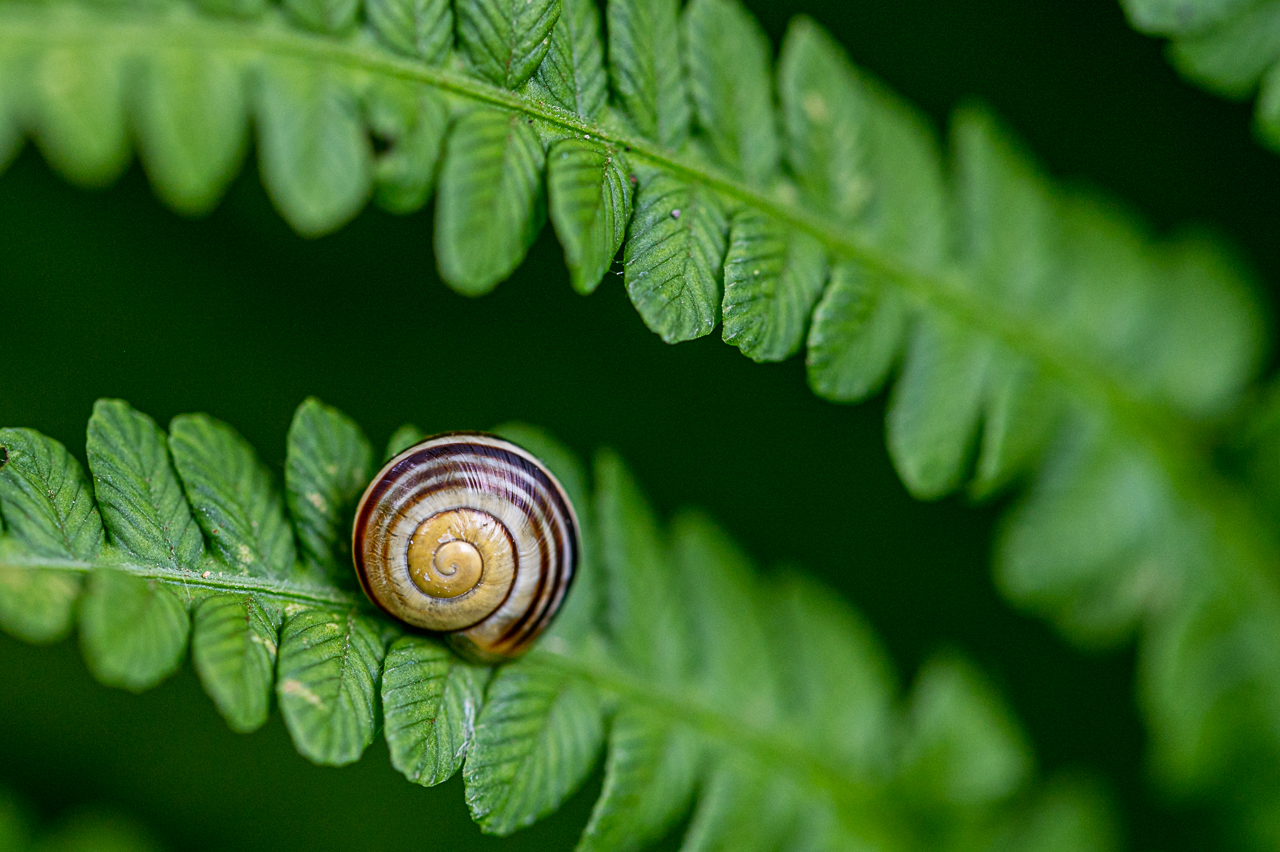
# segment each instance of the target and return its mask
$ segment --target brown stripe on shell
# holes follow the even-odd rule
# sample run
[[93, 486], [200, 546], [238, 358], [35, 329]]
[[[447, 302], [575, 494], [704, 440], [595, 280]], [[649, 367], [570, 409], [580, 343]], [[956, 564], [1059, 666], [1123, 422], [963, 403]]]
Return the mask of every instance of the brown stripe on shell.
[[[513, 657], [524, 651], [551, 622], [575, 577], [580, 551], [580, 535], [575, 513], [558, 482], [537, 460], [507, 441], [478, 433], [458, 433], [430, 438], [400, 454], [385, 466], [360, 501], [353, 530], [353, 557], [361, 586], [378, 607], [397, 617], [387, 604], [375, 598], [364, 554], [371, 523], [386, 499], [395, 502], [376, 528], [386, 549], [411, 524], [422, 522], [413, 510], [439, 492], [455, 489], [487, 495], [478, 502], [498, 500], [521, 517], [528, 532], [522, 541], [537, 546], [537, 563], [532, 591], [521, 591], [521, 600], [527, 600], [525, 611], [504, 616], [512, 619], [495, 638], [483, 639], [471, 633], [504, 608], [520, 584], [520, 541], [504, 522], [482, 506], [420, 507], [418, 512], [437, 512], [465, 508], [477, 509], [495, 518], [509, 541], [515, 570], [502, 598], [487, 615], [448, 634], [464, 640], [461, 645], [478, 650], [480, 656]], [[401, 580], [379, 580], [407, 609], [413, 605], [396, 586]], [[430, 612], [439, 612], [439, 599], [433, 597]], [[425, 623], [440, 623], [435, 615], [423, 617]]]

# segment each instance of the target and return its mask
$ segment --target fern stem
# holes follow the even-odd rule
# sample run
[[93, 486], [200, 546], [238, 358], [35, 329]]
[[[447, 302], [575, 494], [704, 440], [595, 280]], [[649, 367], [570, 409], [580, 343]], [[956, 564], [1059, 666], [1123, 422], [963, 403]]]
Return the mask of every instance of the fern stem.
[[39, 570], [58, 570], [86, 574], [99, 568], [117, 569], [142, 578], [160, 580], [173, 584], [180, 584], [189, 591], [201, 591], [213, 594], [239, 593], [256, 595], [278, 604], [375, 611], [362, 596], [327, 587], [302, 585], [264, 577], [223, 573], [227, 568], [221, 564], [211, 565], [211, 571], [178, 573], [172, 569], [119, 559], [105, 559], [93, 562], [44, 558], [24, 554], [16, 558], [0, 552], [0, 569]]
[[881, 812], [893, 811], [883, 792], [864, 778], [852, 775], [823, 755], [791, 737], [760, 733], [748, 720], [721, 712], [691, 699], [687, 692], [676, 692], [652, 683], [629, 677], [618, 667], [594, 663], [587, 657], [573, 657], [541, 648], [530, 654], [528, 661], [589, 683], [603, 691], [626, 699], [629, 704], [643, 706], [658, 712], [665, 718], [678, 719], [712, 739], [754, 752], [793, 767], [835, 799], [850, 807], [860, 809], [879, 804]]
[[[882, 800], [883, 793], [865, 779], [853, 775], [793, 738], [759, 732], [749, 721], [703, 705], [684, 693], [624, 675], [618, 668], [592, 663], [589, 654], [575, 656], [540, 648], [529, 656], [528, 661], [590, 684], [603, 691], [659, 712], [665, 718], [676, 719], [714, 739], [793, 767], [798, 776], [807, 778], [840, 802], [861, 808]], [[98, 568], [117, 569], [142, 578], [157, 579], [213, 594], [251, 594], [275, 604], [373, 612], [373, 607], [360, 595], [322, 587], [310, 587], [269, 578], [210, 571], [208, 578], [197, 572], [181, 573], [124, 559], [107, 559], [93, 562], [0, 554], [0, 569], [71, 571], [86, 574]]]

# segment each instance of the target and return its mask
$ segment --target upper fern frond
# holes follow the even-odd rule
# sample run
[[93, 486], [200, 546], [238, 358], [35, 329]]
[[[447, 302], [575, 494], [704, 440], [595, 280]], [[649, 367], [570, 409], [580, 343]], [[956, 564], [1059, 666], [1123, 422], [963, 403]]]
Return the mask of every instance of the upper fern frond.
[[[826, 398], [851, 402], [878, 392], [894, 374], [888, 426], [890, 453], [909, 490], [926, 499], [965, 489], [980, 497], [1034, 476], [1035, 486], [1009, 517], [998, 549], [998, 579], [1008, 595], [1088, 643], [1140, 635], [1147, 713], [1165, 775], [1190, 787], [1230, 789], [1238, 775], [1221, 753], [1280, 758], [1275, 709], [1280, 701], [1280, 587], [1275, 529], [1250, 493], [1219, 474], [1207, 440], [1254, 380], [1267, 337], [1247, 279], [1223, 247], [1194, 233], [1158, 241], [1141, 222], [1108, 201], [1054, 184], [986, 111], [964, 108], [952, 120], [949, 168], [926, 119], [847, 59], [814, 22], [794, 22], [775, 67], [766, 38], [736, 0], [609, 0], [602, 20], [591, 0], [319, 0], [84, 3], [0, 2], [0, 147], [7, 151], [25, 134], [73, 181], [104, 184], [126, 167], [131, 139], [160, 195], [180, 210], [207, 211], [239, 166], [252, 125], [265, 186], [284, 216], [303, 234], [322, 233], [347, 221], [372, 197], [395, 211], [415, 210], [436, 191], [436, 254], [443, 278], [460, 293], [486, 293], [519, 264], [548, 217], [560, 238], [575, 288], [589, 293], [622, 250], [626, 290], [649, 326], [672, 343], [722, 329], [723, 337], [756, 361], [777, 361], [805, 349], [811, 385]], [[208, 533], [216, 557], [259, 572], [287, 598], [300, 575], [324, 574], [324, 561], [292, 563], [291, 543], [270, 528], [226, 542]], [[193, 421], [174, 431], [194, 472], [209, 449], [234, 449], [209, 423]]]
[[179, 416], [166, 431], [121, 401], [99, 401], [89, 424], [90, 479], [62, 445], [29, 429], [0, 429], [5, 462], [0, 469], [0, 627], [28, 641], [55, 641], [75, 626], [90, 671], [107, 684], [138, 690], [153, 686], [180, 666], [187, 648], [204, 687], [233, 729], [250, 732], [265, 723], [274, 700], [300, 753], [320, 764], [355, 762], [381, 729], [395, 766], [414, 782], [434, 786], [462, 769], [471, 814], [485, 831], [504, 835], [557, 809], [592, 770], [607, 739], [604, 786], [579, 846], [580, 850], [636, 850], [662, 837], [692, 808], [684, 849], [790, 849], [984, 849], [998, 840], [1028, 852], [1069, 841], [1094, 850], [1114, 847], [1105, 806], [1089, 788], [1062, 781], [1038, 787], [1026, 740], [1000, 699], [969, 663], [943, 654], [923, 668], [905, 704], [877, 637], [829, 591], [800, 575], [778, 577], [764, 591], [747, 559], [716, 525], [699, 514], [684, 514], [668, 528], [658, 522], [621, 460], [606, 452], [595, 464], [594, 496], [575, 458], [536, 429], [511, 425], [498, 431], [537, 452], [554, 471], [580, 512], [585, 556], [580, 576], [551, 634], [526, 659], [494, 670], [464, 663], [435, 640], [404, 632], [351, 589], [344, 534], [332, 521], [349, 511], [373, 461], [370, 443], [346, 416], [311, 399], [299, 408], [289, 432], [284, 493], [233, 429], [205, 415]]

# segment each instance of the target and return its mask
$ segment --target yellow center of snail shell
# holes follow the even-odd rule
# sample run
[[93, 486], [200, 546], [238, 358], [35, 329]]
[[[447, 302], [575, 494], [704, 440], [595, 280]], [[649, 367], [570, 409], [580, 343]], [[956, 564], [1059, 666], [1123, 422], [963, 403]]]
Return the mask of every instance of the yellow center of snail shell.
[[484, 512], [463, 508], [439, 512], [429, 517], [418, 526], [409, 542], [407, 556], [409, 574], [414, 584], [426, 595], [440, 599], [456, 598], [466, 594], [481, 584], [487, 566], [496, 566], [511, 561], [510, 544], [492, 516]]

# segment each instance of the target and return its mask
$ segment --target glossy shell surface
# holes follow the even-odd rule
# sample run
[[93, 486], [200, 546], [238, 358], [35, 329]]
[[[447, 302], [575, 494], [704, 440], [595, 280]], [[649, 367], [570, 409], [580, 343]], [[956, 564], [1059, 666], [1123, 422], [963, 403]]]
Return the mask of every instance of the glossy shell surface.
[[475, 660], [501, 660], [521, 655], [547, 626], [559, 608], [572, 582], [580, 551], [580, 534], [574, 510], [558, 481], [539, 460], [515, 444], [483, 433], [453, 433], [429, 438], [389, 460], [367, 488], [357, 508], [353, 531], [353, 553], [357, 575], [368, 597], [390, 615], [411, 626], [447, 635], [454, 647]]

